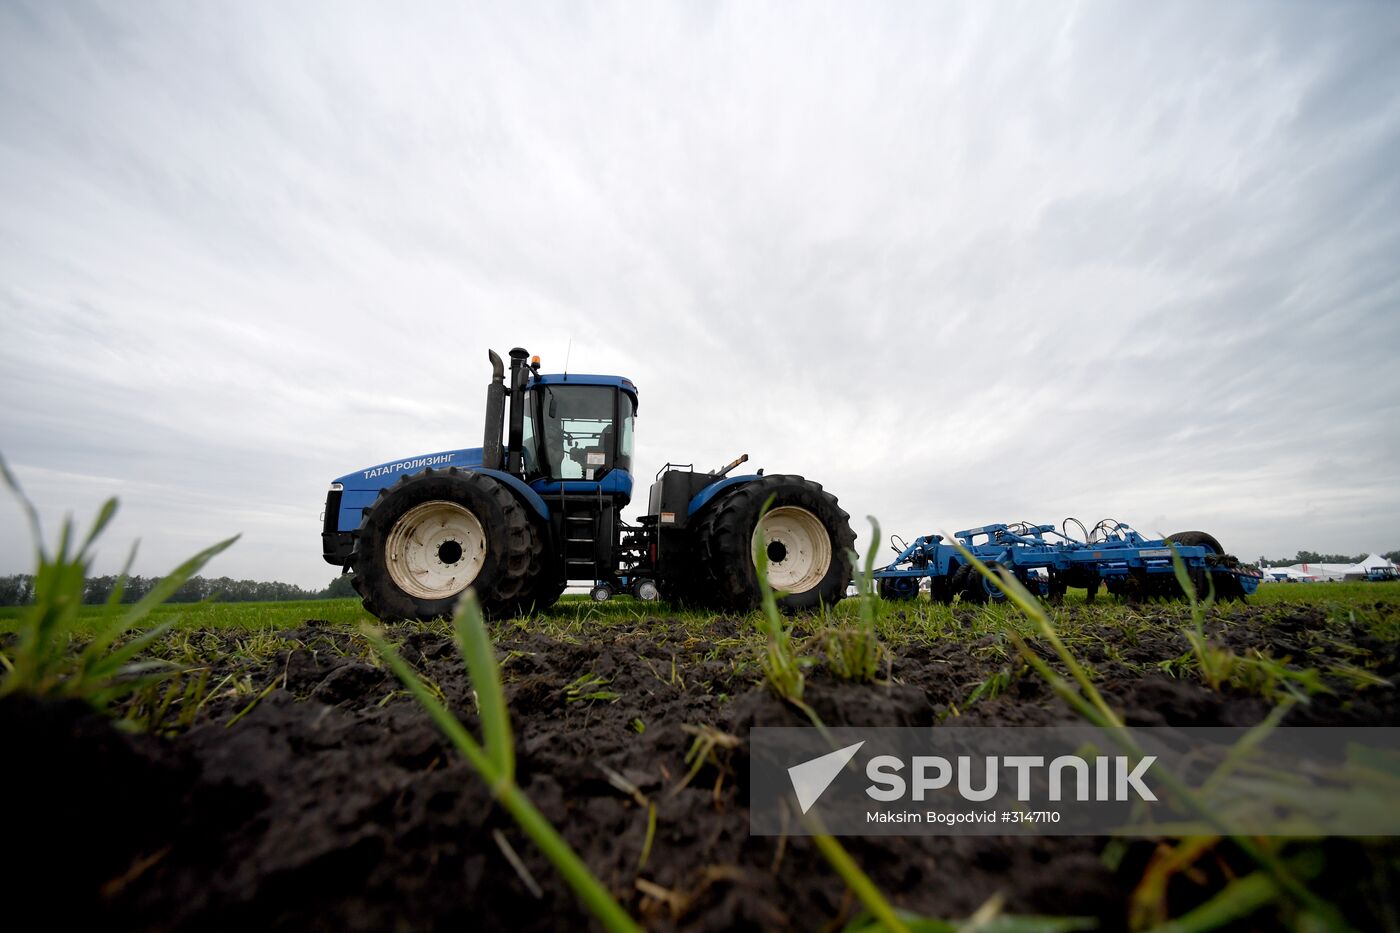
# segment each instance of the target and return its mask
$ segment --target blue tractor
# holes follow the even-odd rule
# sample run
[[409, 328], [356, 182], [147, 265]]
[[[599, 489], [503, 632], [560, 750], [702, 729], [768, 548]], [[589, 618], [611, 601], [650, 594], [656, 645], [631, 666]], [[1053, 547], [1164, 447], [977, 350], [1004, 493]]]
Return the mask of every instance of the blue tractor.
[[[350, 573], [367, 610], [381, 619], [432, 618], [450, 614], [459, 596], [471, 586], [489, 617], [506, 617], [553, 605], [569, 584], [587, 584], [595, 601], [623, 593], [645, 600], [659, 598], [713, 609], [742, 610], [757, 604], [760, 591], [752, 549], [755, 535], [762, 533], [770, 582], [785, 608], [809, 608], [841, 600], [851, 577], [852, 529], [836, 498], [816, 484], [796, 475], [729, 475], [748, 455], [710, 473], [668, 463], [654, 477], [647, 512], [635, 526], [621, 520], [633, 492], [633, 449], [639, 390], [631, 380], [616, 376], [539, 373], [539, 358], [518, 347], [510, 352], [509, 374], [497, 353], [489, 352], [494, 374], [487, 392], [484, 446], [419, 455], [356, 470], [333, 481], [327, 496], [322, 537], [324, 559]], [[772, 504], [759, 532], [760, 512], [771, 497]]]

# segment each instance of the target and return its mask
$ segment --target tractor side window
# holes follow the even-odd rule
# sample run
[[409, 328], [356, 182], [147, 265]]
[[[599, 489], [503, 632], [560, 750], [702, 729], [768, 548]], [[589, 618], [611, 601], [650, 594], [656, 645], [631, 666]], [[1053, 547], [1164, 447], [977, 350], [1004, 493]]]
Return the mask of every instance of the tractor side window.
[[534, 400], [527, 398], [525, 405], [525, 415], [523, 423], [522, 446], [522, 456], [526, 476], [530, 477], [543, 472], [537, 455], [536, 440]]
[[631, 467], [634, 445], [634, 435], [635, 403], [629, 394], [619, 392], [619, 403], [621, 411], [621, 427], [620, 442], [616, 464], [617, 468], [630, 471]]

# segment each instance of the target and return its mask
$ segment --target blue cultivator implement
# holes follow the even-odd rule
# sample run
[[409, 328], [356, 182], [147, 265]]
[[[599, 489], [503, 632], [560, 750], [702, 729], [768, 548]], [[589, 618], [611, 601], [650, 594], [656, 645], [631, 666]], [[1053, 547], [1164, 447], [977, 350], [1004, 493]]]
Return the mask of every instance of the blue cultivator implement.
[[[1254, 592], [1263, 575], [1224, 552], [1217, 539], [1203, 532], [1181, 532], [1164, 539], [1148, 539], [1122, 523], [1107, 518], [1090, 530], [1075, 519], [1066, 519], [1061, 527], [1025, 523], [997, 524], [957, 532], [954, 538], [986, 565], [1004, 567], [1032, 592], [1052, 600], [1060, 599], [1068, 587], [1084, 587], [1091, 602], [1101, 586], [1112, 594], [1137, 602], [1152, 598], [1181, 598], [1185, 595], [1172, 566], [1172, 545], [1176, 548], [1198, 593], [1204, 596], [1212, 587], [1217, 599], [1241, 599]], [[922, 580], [927, 579], [931, 599], [949, 603], [956, 594], [964, 601], [983, 602], [1004, 600], [1006, 595], [965, 560], [956, 546], [937, 535], [925, 535], [908, 545], [896, 537], [891, 540], [899, 557], [874, 573], [882, 597], [896, 601], [916, 598]], [[1070, 525], [1078, 526], [1079, 538], [1070, 535]]]

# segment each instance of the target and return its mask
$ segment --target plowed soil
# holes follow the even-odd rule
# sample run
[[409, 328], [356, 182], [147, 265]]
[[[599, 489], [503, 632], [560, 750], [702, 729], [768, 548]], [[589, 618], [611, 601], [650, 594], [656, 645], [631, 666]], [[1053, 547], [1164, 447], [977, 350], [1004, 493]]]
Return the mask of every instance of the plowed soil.
[[[233, 649], [212, 652], [215, 679], [232, 672], [275, 687], [243, 716], [249, 698], [213, 699], [190, 730], [164, 737], [125, 734], [77, 704], [0, 701], [11, 895], [59, 884], [44, 926], [94, 920], [114, 928], [204, 930], [582, 929], [593, 923], [548, 864], [395, 680], [366, 657], [363, 639], [340, 628], [310, 622], [290, 635], [296, 646], [257, 662]], [[651, 620], [578, 638], [553, 638], [514, 627], [495, 633], [517, 742], [519, 784], [634, 916], [659, 929], [818, 929], [841, 925], [859, 910], [842, 883], [806, 840], [749, 837], [745, 786], [749, 727], [807, 722], [759, 686], [754, 641], [734, 638], [748, 623], [720, 618], [703, 637], [677, 621]], [[899, 907], [937, 918], [964, 918], [997, 894], [1008, 912], [1092, 917], [1108, 930], [1125, 928], [1130, 895], [1154, 847], [1134, 842], [1118, 859], [1104, 858], [1105, 840], [1093, 838], [940, 838], [845, 839], [852, 856]], [[979, 641], [935, 640], [895, 647], [888, 684], [839, 683], [819, 667], [809, 673], [807, 700], [829, 725], [1033, 724], [1075, 721], [1073, 713], [991, 635]], [[1249, 725], [1262, 720], [1272, 703], [1252, 693], [1209, 690], [1190, 675], [1166, 676], [1157, 665], [1188, 650], [1174, 625], [1155, 625], [1146, 606], [1141, 634], [1126, 640], [1119, 625], [1103, 632], [1103, 650], [1082, 649], [1107, 698], [1134, 724]], [[1240, 652], [1257, 647], [1317, 664], [1330, 658], [1361, 664], [1390, 684], [1362, 689], [1339, 681], [1290, 713], [1287, 725], [1398, 724], [1396, 646], [1357, 630], [1325, 633], [1322, 618], [1300, 611], [1239, 616], [1214, 634]], [[1395, 849], [1383, 843], [1333, 840], [1324, 874], [1316, 880], [1363, 930], [1394, 923]], [[439, 689], [470, 729], [477, 731], [471, 692], [460, 656], [444, 629], [404, 637], [402, 651]], [[1172, 882], [1176, 909], [1201, 901], [1239, 866], [1224, 848], [1192, 877]], [[727, 736], [688, 782], [686, 755], [705, 726]], [[967, 704], [972, 689], [1005, 668], [1014, 675], [1004, 693]], [[656, 805], [655, 839], [643, 865], [649, 802]], [[1271, 927], [1266, 915], [1244, 928]]]

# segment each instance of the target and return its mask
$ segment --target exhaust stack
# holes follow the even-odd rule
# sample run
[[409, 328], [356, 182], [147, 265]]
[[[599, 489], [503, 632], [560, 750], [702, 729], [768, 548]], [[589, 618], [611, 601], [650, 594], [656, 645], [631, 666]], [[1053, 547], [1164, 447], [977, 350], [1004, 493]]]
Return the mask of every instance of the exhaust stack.
[[525, 349], [517, 347], [510, 351], [510, 385], [509, 429], [506, 453], [506, 471], [516, 476], [523, 472], [522, 448], [523, 444], [524, 391], [528, 377], [527, 362], [529, 355]]
[[483, 466], [487, 469], [501, 470], [503, 464], [503, 451], [502, 440], [504, 425], [506, 389], [504, 383], [504, 367], [502, 359], [494, 351], [488, 350], [489, 359], [493, 368], [493, 377], [488, 389], [485, 417], [485, 432], [483, 448]]

